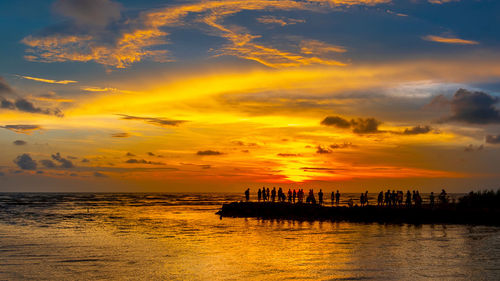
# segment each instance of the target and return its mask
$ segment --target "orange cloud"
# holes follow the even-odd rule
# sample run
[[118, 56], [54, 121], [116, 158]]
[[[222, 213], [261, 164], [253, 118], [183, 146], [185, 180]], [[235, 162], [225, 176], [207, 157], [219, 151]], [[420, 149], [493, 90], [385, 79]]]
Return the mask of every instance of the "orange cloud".
[[444, 37], [431, 35], [427, 35], [427, 36], [422, 37], [423, 40], [441, 43], [452, 44], [471, 45], [476, 45], [480, 43], [477, 41], [461, 39], [460, 38]]
[[56, 80], [40, 78], [33, 77], [27, 76], [19, 76], [25, 79], [32, 80], [40, 82], [48, 83], [53, 84], [64, 84], [64, 85], [72, 83], [77, 83], [77, 81], [69, 80]]

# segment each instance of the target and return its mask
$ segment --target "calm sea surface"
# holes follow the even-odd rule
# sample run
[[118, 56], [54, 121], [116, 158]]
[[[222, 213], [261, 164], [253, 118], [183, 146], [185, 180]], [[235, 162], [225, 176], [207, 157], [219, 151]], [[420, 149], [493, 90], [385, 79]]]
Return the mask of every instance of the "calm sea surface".
[[223, 202], [242, 200], [241, 194], [84, 194], [0, 193], [0, 280], [195, 280], [416, 280], [420, 279], [449, 280], [500, 280], [500, 227], [453, 225], [391, 225], [338, 222], [308, 222], [231, 218], [220, 219], [215, 213]]

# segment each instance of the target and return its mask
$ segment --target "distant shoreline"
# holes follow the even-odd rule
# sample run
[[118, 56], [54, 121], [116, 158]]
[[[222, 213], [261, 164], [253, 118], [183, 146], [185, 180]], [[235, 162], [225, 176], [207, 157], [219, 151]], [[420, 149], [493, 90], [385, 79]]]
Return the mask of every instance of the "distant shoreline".
[[281, 202], [277, 203], [269, 202], [233, 202], [228, 204], [223, 204], [221, 209], [216, 213], [222, 217], [255, 217], [265, 219], [277, 219], [311, 221], [318, 220], [359, 222], [374, 223], [391, 223], [398, 224], [402, 223], [415, 224], [459, 224], [482, 225], [491, 225], [500, 226], [500, 210], [488, 208], [460, 208], [454, 204], [450, 204], [446, 206], [437, 206], [432, 208], [426, 204], [420, 208], [414, 207], [379, 207], [374, 205], [362, 207], [328, 206], [324, 206], [312, 204], [294, 204]]

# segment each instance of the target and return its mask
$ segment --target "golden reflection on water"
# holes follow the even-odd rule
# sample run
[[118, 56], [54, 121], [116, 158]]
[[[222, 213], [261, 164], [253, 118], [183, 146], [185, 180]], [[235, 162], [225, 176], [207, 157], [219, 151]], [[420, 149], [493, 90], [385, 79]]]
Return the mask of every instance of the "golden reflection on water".
[[81, 207], [48, 208], [37, 212], [44, 214], [32, 220], [24, 209], [16, 220], [11, 213], [9, 221], [0, 223], [0, 260], [5, 261], [0, 264], [0, 279], [27, 279], [48, 280], [61, 279], [82, 280], [106, 279], [123, 280], [330, 280], [340, 279], [355, 280], [362, 279], [409, 280], [430, 278], [447, 280], [466, 279], [496, 279], [500, 263], [500, 247], [499, 228], [475, 226], [440, 225], [430, 226], [363, 224], [336, 222], [319, 222], [233, 218], [220, 218], [214, 214], [218, 206], [204, 206], [118, 205], [109, 204], [90, 208], [88, 213]]

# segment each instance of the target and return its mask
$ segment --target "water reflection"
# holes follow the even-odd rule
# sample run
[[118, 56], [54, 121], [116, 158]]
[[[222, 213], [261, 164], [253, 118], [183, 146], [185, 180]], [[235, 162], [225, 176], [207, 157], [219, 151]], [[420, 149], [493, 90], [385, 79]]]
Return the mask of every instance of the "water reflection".
[[34, 194], [29, 195], [2, 194], [0, 201], [0, 280], [31, 279], [43, 280], [66, 279], [170, 280], [336, 280], [382, 279], [387, 280], [442, 279], [493, 280], [499, 278], [500, 258], [500, 228], [493, 227], [449, 225], [363, 224], [359, 223], [248, 219], [244, 218], [220, 219], [214, 214], [221, 202], [237, 200], [242, 196], [231, 194]]

